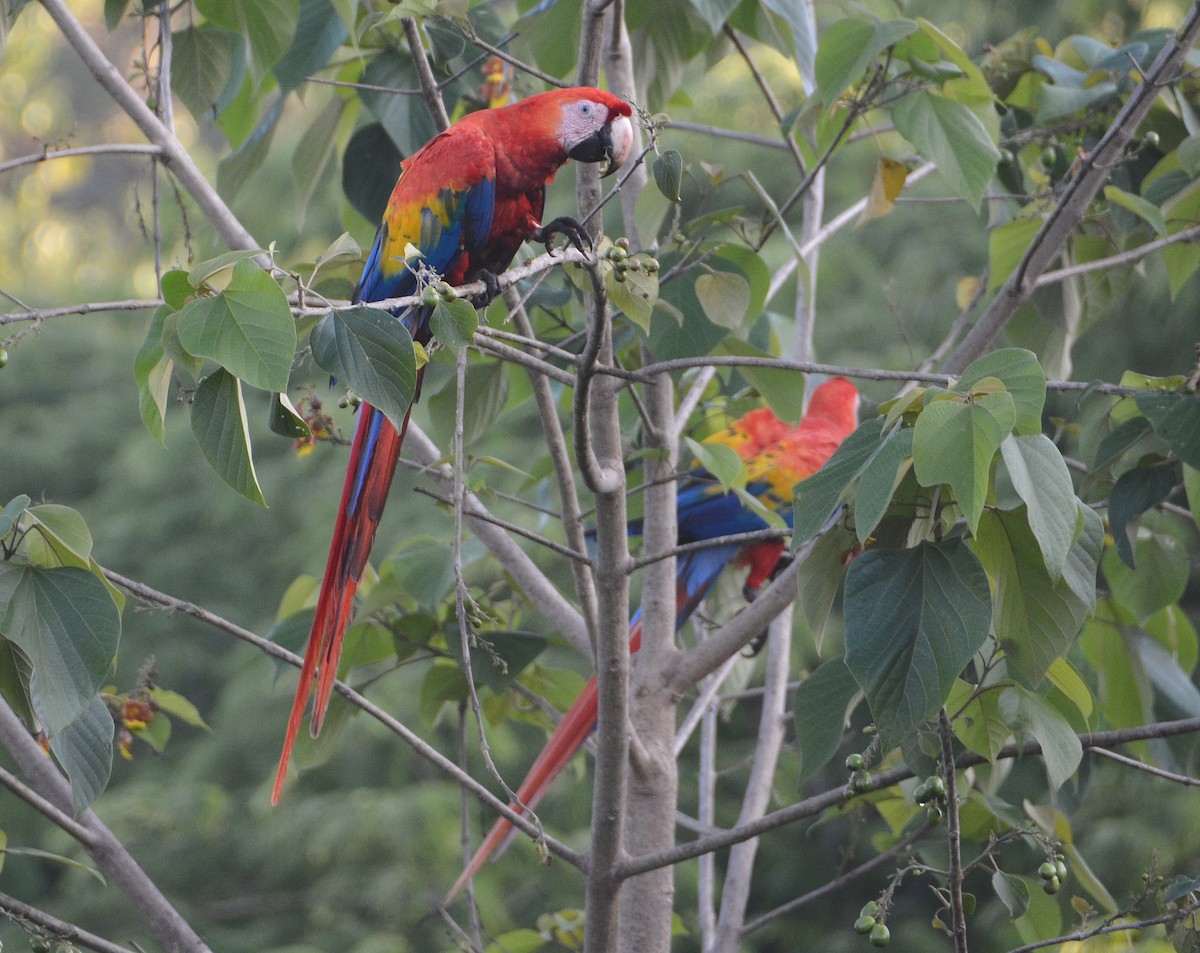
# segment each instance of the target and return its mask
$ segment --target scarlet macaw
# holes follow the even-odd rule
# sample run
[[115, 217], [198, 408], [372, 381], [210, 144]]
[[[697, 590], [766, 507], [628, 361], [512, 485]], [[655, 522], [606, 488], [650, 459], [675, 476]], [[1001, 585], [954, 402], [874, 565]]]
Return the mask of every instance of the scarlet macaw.
[[[406, 262], [406, 246], [418, 248], [422, 262], [454, 286], [481, 278], [495, 296], [497, 274], [507, 268], [520, 245], [530, 238], [547, 244], [555, 232], [563, 233], [577, 246], [589, 239], [579, 222], [565, 216], [541, 225], [546, 186], [568, 159], [602, 164], [606, 175], [627, 159], [633, 141], [630, 105], [596, 88], [581, 87], [548, 91], [504, 107], [469, 113], [404, 161], [353, 300], [363, 304], [416, 293], [417, 278]], [[354, 598], [384, 506], [408, 421], [407, 412], [398, 432], [382, 413], [365, 403], [361, 405], [340, 506], [305, 659], [291, 712], [271, 802], [278, 801], [315, 676], [317, 680], [311, 723], [312, 735], [319, 732], [329, 701]], [[395, 313], [418, 344], [429, 342], [431, 307], [414, 306]], [[415, 385], [419, 394], [421, 369]]]
[[[790, 516], [794, 485], [817, 471], [856, 427], [859, 396], [855, 385], [845, 378], [835, 376], [814, 389], [808, 410], [799, 425], [791, 426], [779, 420], [767, 407], [750, 412], [723, 431], [706, 438], [706, 442], [726, 444], [736, 450], [744, 461], [748, 490], [768, 507]], [[744, 544], [729, 543], [689, 552], [677, 558], [677, 630], [683, 626], [723, 570], [731, 564], [750, 567], [743, 589], [749, 599], [772, 576], [786, 546], [781, 539]], [[678, 542], [691, 543], [767, 528], [765, 522], [732, 493], [726, 492], [702, 469], [688, 478], [677, 494]], [[597, 682], [591, 678], [527, 773], [516, 794], [520, 803], [511, 805], [517, 813], [534, 807], [593, 730], [597, 720]], [[513, 827], [507, 819], [499, 818], [443, 901], [447, 905], [507, 838]], [[637, 652], [642, 638], [640, 609], [630, 622], [630, 652]], [[637, 533], [641, 527], [634, 522], [630, 532]]]

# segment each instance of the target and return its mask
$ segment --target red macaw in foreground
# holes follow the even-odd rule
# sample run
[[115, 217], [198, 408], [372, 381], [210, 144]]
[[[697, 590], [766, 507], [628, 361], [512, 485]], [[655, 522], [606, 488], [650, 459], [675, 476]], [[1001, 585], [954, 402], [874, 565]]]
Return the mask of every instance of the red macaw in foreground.
[[[633, 140], [630, 106], [609, 93], [581, 86], [542, 93], [505, 107], [470, 113], [404, 161], [353, 300], [363, 304], [416, 293], [417, 278], [405, 259], [409, 244], [421, 251], [421, 262], [454, 286], [482, 278], [494, 297], [497, 274], [507, 268], [520, 245], [529, 238], [547, 243], [555, 232], [563, 233], [578, 247], [590, 240], [579, 222], [566, 217], [541, 225], [546, 186], [568, 159], [603, 164], [605, 175], [627, 159]], [[311, 722], [312, 735], [318, 734], [329, 702], [354, 598], [384, 506], [408, 421], [407, 413], [398, 431], [379, 411], [365, 403], [361, 406], [340, 506], [306, 655], [290, 717], [272, 798], [277, 803], [286, 778], [288, 763], [316, 676], [317, 684]], [[417, 343], [429, 342], [431, 309], [417, 305], [396, 313]]]
[[[706, 442], [727, 444], [744, 459], [748, 490], [767, 506], [790, 519], [794, 485], [817, 471], [856, 427], [859, 396], [855, 385], [843, 377], [828, 379], [814, 390], [807, 413], [797, 426], [782, 423], [767, 407], [750, 412], [723, 431], [706, 438]], [[690, 552], [677, 559], [677, 630], [683, 626], [723, 570], [731, 564], [750, 567], [743, 589], [749, 599], [773, 575], [786, 546], [782, 539], [740, 545], [731, 543]], [[677, 494], [679, 543], [690, 543], [768, 528], [734, 493], [727, 493], [702, 469], [687, 478]], [[597, 685], [594, 676], [564, 717], [518, 789], [514, 810], [532, 809], [593, 730], [597, 720]], [[444, 900], [448, 904], [513, 831], [510, 821], [498, 819]], [[638, 651], [642, 637], [640, 609], [630, 622], [630, 652]], [[641, 529], [635, 522], [630, 532]]]

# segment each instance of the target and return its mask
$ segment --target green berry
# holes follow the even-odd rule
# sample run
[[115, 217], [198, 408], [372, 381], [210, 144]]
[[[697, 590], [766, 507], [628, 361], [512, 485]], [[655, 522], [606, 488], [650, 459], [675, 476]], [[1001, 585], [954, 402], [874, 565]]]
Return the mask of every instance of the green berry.
[[642, 263], [644, 271], [648, 274], [654, 274], [659, 271], [660, 265], [656, 258], [648, 257], [644, 259]]
[[445, 301], [450, 302], [456, 300], [458, 296], [453, 287], [444, 281], [439, 281], [436, 287], [437, 294]]
[[628, 252], [630, 245], [630, 240], [626, 237], [623, 236], [616, 239], [614, 243], [615, 247]]
[[930, 792], [936, 797], [940, 799], [944, 799], [946, 795], [946, 786], [944, 780], [939, 776], [936, 775], [929, 778], [927, 782]]
[[871, 900], [864, 905], [860, 911], [860, 917], [868, 917], [875, 918], [880, 912], [880, 905], [876, 900]]
[[1160, 141], [1159, 135], [1153, 131], [1147, 131], [1142, 139], [1142, 144], [1149, 148], [1158, 148]]
[[440, 299], [439, 292], [432, 286], [428, 285], [422, 290], [421, 297], [422, 304], [427, 307], [435, 307], [438, 303]]
[[33, 953], [49, 953], [50, 949], [50, 944], [46, 937], [39, 935], [34, 935], [30, 937], [30, 945]]
[[618, 283], [623, 283], [627, 281], [627, 276], [624, 269], [615, 269], [613, 276]]
[[1043, 891], [1049, 895], [1053, 895], [1059, 892], [1061, 885], [1059, 878], [1055, 875], [1044, 881], [1042, 887]]
[[943, 811], [940, 805], [933, 803], [927, 807], [927, 819], [933, 823], [940, 823], [943, 817]]
[[875, 917], [871, 915], [862, 915], [854, 922], [854, 929], [858, 934], [868, 935], [877, 924]]
[[851, 753], [845, 760], [845, 766], [847, 770], [854, 771], [862, 770], [865, 766], [865, 760], [862, 754], [858, 753]]
[[890, 941], [890, 931], [886, 925], [882, 923], [876, 923], [874, 927], [870, 930], [868, 937], [872, 945], [878, 947], [885, 947]]
[[1003, 148], [999, 150], [1000, 152], [1000, 157], [999, 162], [1003, 164], [1011, 164], [1015, 158], [1012, 152], [1005, 148]]
[[1041, 864], [1038, 869], [1038, 875], [1044, 880], [1049, 880], [1057, 875], [1056, 865], [1050, 861], [1046, 861]]
[[1055, 874], [1059, 879], [1061, 881], [1065, 880], [1068, 874], [1067, 866], [1062, 858], [1056, 858], [1055, 863], [1054, 861]]
[[922, 781], [914, 790], [913, 794], [915, 802], [919, 805], [923, 806], [929, 803], [933, 798], [933, 793], [930, 789], [928, 781]]
[[1057, 163], [1058, 157], [1058, 150], [1053, 146], [1047, 146], [1042, 150], [1041, 157], [1041, 162], [1044, 168], [1048, 168], [1052, 167]]
[[854, 790], [861, 793], [870, 790], [872, 783], [872, 777], [870, 772], [862, 771], [855, 774], [852, 780], [852, 786]]
[[0, 368], [1, 368], [7, 365], [9, 358], [8, 350], [4, 348], [0, 348]]
[[608, 250], [607, 257], [614, 262], [624, 262], [630, 257], [627, 248], [624, 248], [619, 245], [615, 245]]

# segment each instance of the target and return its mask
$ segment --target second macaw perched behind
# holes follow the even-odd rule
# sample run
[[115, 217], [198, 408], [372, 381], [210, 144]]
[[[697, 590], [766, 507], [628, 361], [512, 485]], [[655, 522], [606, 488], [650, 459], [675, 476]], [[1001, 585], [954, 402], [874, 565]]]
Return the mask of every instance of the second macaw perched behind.
[[[747, 489], [769, 508], [790, 517], [794, 486], [817, 471], [856, 427], [859, 396], [854, 383], [837, 376], [821, 384], [813, 392], [807, 413], [797, 426], [782, 423], [768, 408], [752, 411], [705, 441], [732, 446], [744, 461]], [[749, 567], [744, 587], [748, 599], [772, 576], [786, 547], [782, 539], [745, 544], [729, 543], [691, 551], [676, 560], [676, 630], [682, 627], [724, 569], [731, 564]], [[736, 495], [726, 491], [703, 469], [688, 477], [677, 494], [678, 543], [696, 543], [767, 528], [766, 523]], [[593, 676], [567, 713], [517, 789], [517, 812], [533, 808], [597, 724], [598, 686]], [[498, 819], [444, 900], [448, 904], [509, 835], [513, 827], [506, 818]], [[640, 609], [630, 623], [630, 652], [639, 650], [642, 631]], [[631, 533], [640, 531], [640, 524], [631, 524]]]
[[[589, 239], [580, 223], [566, 216], [541, 224], [546, 186], [568, 159], [603, 164], [605, 175], [625, 161], [633, 143], [630, 105], [599, 89], [580, 87], [542, 93], [505, 107], [470, 113], [404, 161], [354, 297], [356, 304], [412, 295], [418, 290], [416, 275], [406, 260], [410, 245], [421, 253], [420, 262], [453, 286], [481, 278], [494, 295], [497, 275], [507, 268], [520, 245], [530, 239], [547, 243], [557, 231], [579, 246]], [[327, 709], [356, 592], [384, 506], [408, 421], [407, 412], [399, 430], [378, 410], [363, 403], [350, 453], [348, 471], [306, 655], [290, 717], [271, 801], [277, 802], [285, 781], [289, 759], [316, 678], [311, 731], [317, 735]], [[416, 342], [429, 342], [431, 308], [416, 306], [395, 313]]]

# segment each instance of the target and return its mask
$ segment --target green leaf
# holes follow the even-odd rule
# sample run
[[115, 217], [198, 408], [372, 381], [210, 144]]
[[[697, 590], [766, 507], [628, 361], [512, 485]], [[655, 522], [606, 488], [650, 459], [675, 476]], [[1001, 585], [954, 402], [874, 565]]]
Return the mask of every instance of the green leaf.
[[[488, 361], [468, 364], [466, 375], [466, 389], [464, 403], [464, 441], [468, 446], [487, 434], [504, 409], [508, 398], [508, 377], [504, 362]], [[439, 436], [444, 437], [443, 445], [447, 445], [453, 433], [456, 399], [454, 378], [429, 400], [429, 411], [438, 429]]]
[[815, 24], [806, 16], [802, 5], [788, 0], [763, 0], [763, 6], [783, 18], [792, 30], [795, 59], [806, 92], [812, 89], [814, 81], [814, 64], [817, 46], [817, 40], [814, 32]]
[[969, 684], [960, 679], [956, 680], [945, 706], [951, 714], [954, 733], [966, 747], [993, 761], [1011, 736], [1012, 730], [1001, 715], [999, 708], [999, 692], [995, 685], [982, 688]]
[[914, 428], [913, 455], [915, 474], [922, 486], [932, 487], [942, 483], [950, 486], [972, 533], [976, 531], [987, 495], [991, 464], [1002, 442], [1017, 421], [1013, 397], [1005, 391], [986, 395], [978, 399], [962, 401], [954, 399], [935, 400], [923, 409]]
[[[111, 773], [114, 722], [108, 707], [98, 696], [94, 696], [84, 710], [72, 722], [50, 738], [51, 750], [67, 774], [71, 784], [73, 808], [77, 817], [105, 790]], [[83, 867], [97, 876], [90, 868]]]
[[1029, 903], [1029, 889], [1024, 879], [1020, 877], [997, 869], [992, 875], [991, 880], [993, 889], [997, 896], [1008, 910], [1010, 918], [1014, 920], [1024, 915], [1028, 909]]
[[892, 117], [898, 131], [924, 156], [934, 162], [950, 189], [965, 199], [972, 208], [978, 209], [984, 192], [999, 160], [1000, 153], [980, 118], [965, 104], [931, 92], [921, 91], [902, 98], [893, 106]]
[[549, 940], [537, 931], [523, 928], [509, 931], [501, 935], [486, 948], [486, 953], [537, 953], [545, 947]]
[[848, 563], [848, 555], [854, 551], [855, 541], [853, 535], [839, 522], [830, 530], [817, 539], [800, 569], [798, 576], [798, 608], [808, 625], [818, 651], [822, 645], [824, 630]]
[[1115, 95], [1118, 91], [1117, 85], [1109, 81], [1103, 81], [1087, 87], [1062, 85], [1058, 83], [1041, 85], [1039, 92], [1036, 119], [1038, 123], [1046, 123], [1058, 118], [1078, 113], [1099, 102]]
[[8, 502], [0, 512], [0, 539], [5, 538], [11, 532], [13, 527], [31, 501], [27, 495], [20, 494]]
[[1059, 711], [1039, 696], [1019, 686], [1011, 686], [1001, 694], [1001, 708], [1009, 722], [1020, 725], [1034, 737], [1041, 746], [1051, 790], [1056, 791], [1075, 773], [1082, 759], [1082, 745], [1071, 725]]
[[14, 643], [28, 657], [33, 669], [35, 710], [51, 738], [78, 718], [92, 702], [112, 665], [120, 637], [121, 623], [119, 613], [105, 585], [85, 568], [69, 567], [46, 569], [0, 562], [0, 634]]
[[[161, 445], [165, 445], [165, 417], [175, 361], [166, 355], [163, 343], [163, 330], [166, 317], [171, 310], [165, 306], [157, 309], [150, 323], [146, 336], [135, 357], [134, 364], [134, 376], [139, 398], [139, 411], [144, 425]], [[184, 272], [176, 271], [167, 273], [182, 276]], [[164, 275], [164, 295], [166, 282]]]
[[1016, 269], [1043, 224], [1039, 218], [1020, 217], [1009, 220], [988, 232], [988, 290], [993, 291], [1000, 287]]
[[285, 393], [273, 393], [268, 421], [269, 429], [274, 433], [292, 439], [305, 439], [311, 436], [311, 430]]
[[335, 94], [316, 115], [309, 126], [302, 134], [303, 147], [296, 150], [292, 155], [291, 170], [298, 197], [296, 211], [301, 224], [318, 184], [322, 181], [322, 174], [334, 154], [339, 139], [338, 130], [348, 102]]
[[691, 6], [698, 11], [714, 34], [719, 33], [723, 25], [729, 16], [738, 5], [739, 0], [690, 0]]
[[229, 31], [208, 26], [190, 26], [172, 34], [171, 88], [198, 122], [213, 118], [216, 112], [216, 103], [230, 76], [233, 66], [235, 37]]
[[207, 462], [228, 485], [247, 498], [264, 506], [266, 502], [257, 479], [252, 457], [246, 411], [240, 381], [222, 367], [201, 382], [194, 396], [191, 414], [192, 431]]
[[795, 693], [794, 704], [796, 727], [796, 737], [800, 758], [800, 771], [797, 783], [803, 783], [821, 769], [838, 750], [845, 732], [847, 708], [860, 688], [843, 659], [835, 659], [822, 664], [800, 683]]
[[363, 306], [357, 306], [343, 310], [331, 310], [314, 328], [310, 337], [314, 359], [321, 368], [340, 379], [370, 404], [383, 412], [397, 429], [401, 427], [415, 393], [417, 371], [411, 336], [401, 321], [384, 311]]
[[0, 839], [0, 850], [5, 854], [17, 856], [29, 856], [51, 861], [85, 872], [96, 879], [102, 884], [107, 885], [107, 881], [99, 871], [88, 865], [67, 857], [48, 851], [36, 848], [20, 848], [4, 846], [4, 841]]
[[[260, 117], [244, 140], [232, 154], [227, 155], [219, 161], [217, 173], [217, 185], [219, 193], [227, 200], [232, 201], [250, 177], [262, 164], [269, 150], [283, 113], [284, 96], [279, 93]], [[221, 116], [223, 121], [229, 116], [229, 110]], [[257, 115], [257, 103], [254, 108]]]
[[176, 692], [158, 687], [154, 687], [149, 690], [150, 697], [159, 710], [188, 724], [208, 731], [207, 725], [194, 704], [182, 695]]
[[879, 731], [884, 751], [902, 742], [937, 712], [949, 694], [955, 679], [986, 639], [992, 611], [987, 577], [978, 558], [959, 540], [894, 551], [876, 550], [863, 553], [852, 562], [845, 583], [846, 664], [865, 693]]
[[745, 322], [750, 304], [750, 288], [745, 278], [733, 272], [715, 271], [700, 275], [695, 281], [695, 292], [705, 314], [714, 324], [734, 330], [741, 328]]
[[822, 530], [838, 506], [847, 487], [863, 471], [883, 445], [881, 439], [883, 419], [876, 417], [865, 422], [843, 441], [830, 459], [814, 474], [797, 484], [794, 490], [793, 548], [800, 546]]
[[466, 680], [459, 665], [442, 662], [431, 665], [422, 680], [419, 702], [419, 711], [422, 719], [429, 725], [435, 725], [445, 703], [456, 703], [468, 697], [468, 688]]
[[674, 203], [679, 203], [681, 199], [680, 191], [682, 182], [683, 166], [681, 154], [675, 150], [665, 150], [657, 156], [652, 164], [652, 169], [656, 185], [660, 192], [669, 200]]
[[[514, 679], [530, 665], [548, 645], [545, 637], [534, 633], [514, 631], [476, 633], [475, 644], [470, 647], [472, 674], [478, 684], [498, 693], [507, 690]], [[446, 640], [449, 653], [462, 664], [461, 639], [456, 630], [447, 634]]]
[[1006, 437], [1000, 447], [1003, 462], [1017, 494], [1026, 503], [1030, 527], [1037, 541], [1046, 568], [1052, 581], [1058, 581], [1076, 535], [1077, 523], [1076, 499], [1070, 474], [1059, 450], [1047, 436], [1040, 434]]
[[342, 159], [342, 189], [348, 201], [368, 222], [375, 223], [381, 220], [399, 172], [402, 155], [382, 124], [377, 122], [364, 125], [355, 130], [346, 144]]
[[248, 47], [251, 73], [257, 86], [288, 49], [296, 32], [299, 15], [299, 0], [196, 0], [196, 7], [208, 20], [243, 38]]
[[[1192, 513], [1193, 520], [1200, 529], [1200, 470], [1184, 464], [1183, 469], [1183, 481], [1189, 507]], [[0, 533], [1, 538], [4, 533]]]
[[1077, 671], [1066, 658], [1060, 657], [1053, 662], [1047, 671], [1047, 678], [1078, 710], [1085, 720], [1090, 719], [1094, 706], [1094, 700], [1091, 692], [1086, 683]]
[[918, 29], [917, 22], [905, 18], [886, 21], [869, 21], [851, 18], [844, 18], [833, 22], [821, 37], [815, 56], [814, 71], [818, 88], [827, 103], [832, 104], [846, 88], [858, 79], [882, 51]]
[[605, 287], [612, 304], [618, 308], [644, 332], [649, 330], [654, 305], [658, 298], [659, 286], [657, 273], [649, 274], [632, 268], [625, 272], [623, 281], [618, 281], [614, 272], [610, 270], [605, 271]]
[[1131, 569], [1136, 568], [1134, 552], [1141, 515], [1147, 510], [1158, 505], [1173, 491], [1176, 483], [1176, 464], [1168, 463], [1137, 467], [1122, 474], [1114, 485], [1109, 498], [1109, 524], [1119, 558]]
[[386, 567], [403, 591], [412, 597], [418, 605], [431, 611], [436, 611], [451, 592], [454, 585], [453, 553], [444, 540], [426, 536], [416, 536], [404, 541], [394, 555], [389, 559]]
[[178, 330], [181, 343], [192, 354], [213, 359], [233, 374], [253, 386], [268, 390], [281, 391], [286, 389], [297, 344], [295, 325], [286, 296], [271, 276], [247, 259], [235, 264], [229, 284], [220, 294], [191, 300], [179, 313]]
[[1137, 539], [1134, 551], [1137, 568], [1136, 572], [1121, 561], [1114, 548], [1105, 552], [1101, 565], [1115, 600], [1131, 612], [1139, 624], [1164, 607], [1177, 602], [1183, 593], [1189, 574], [1189, 560], [1186, 552], [1173, 537], [1155, 534]]
[[62, 565], [72, 565], [86, 568], [91, 558], [93, 542], [90, 532], [82, 516], [75, 509], [59, 504], [38, 504], [27, 508], [26, 528], [32, 530], [26, 537], [26, 552], [32, 564], [45, 568], [55, 568]]
[[1083, 565], [1090, 566], [1093, 599], [1095, 570], [1102, 544], [1102, 533], [1095, 524], [1088, 523], [1073, 547], [1062, 577], [1053, 581], [1045, 568], [1038, 544], [1025, 513], [1018, 511], [984, 513], [976, 535], [975, 550], [994, 584], [994, 630], [1004, 649], [1011, 672], [1030, 685], [1039, 685], [1054, 660], [1064, 653], [1078, 634], [1091, 608], [1089, 601], [1073, 591], [1068, 576], [1084, 574]]
[[731, 490], [735, 487], [746, 487], [746, 475], [743, 461], [737, 451], [724, 443], [700, 443], [689, 437], [684, 437], [695, 458], [704, 469], [715, 478], [726, 491]]
[[1200, 468], [1200, 396], [1174, 394], [1159, 392], [1147, 392], [1136, 395], [1135, 399], [1138, 410], [1150, 420], [1158, 436], [1165, 440], [1173, 454], [1189, 466]]
[[1113, 185], [1109, 185], [1104, 188], [1104, 195], [1107, 200], [1131, 212], [1148, 223], [1152, 227], [1159, 238], [1167, 238], [1167, 225], [1161, 210], [1150, 202], [1139, 196], [1124, 191]]
[[893, 429], [861, 472], [854, 500], [854, 522], [858, 541], [865, 544], [871, 534], [878, 525], [891, 501], [893, 492], [907, 470], [906, 460], [911, 459], [913, 443], [913, 429]]
[[431, 318], [431, 328], [434, 336], [445, 346], [457, 349], [472, 343], [474, 333], [478, 326], [478, 314], [470, 302], [460, 297], [449, 302], [439, 299], [433, 310]]
[[349, 36], [347, 26], [329, 0], [300, 0], [298, 21], [291, 44], [281, 59], [274, 65], [273, 72], [281, 90], [286, 91], [298, 88], [311, 75], [316, 73], [327, 64], [332, 56]]
[[[751, 386], [766, 402], [780, 419], [789, 422], [797, 422], [803, 417], [805, 392], [805, 377], [800, 371], [748, 366], [740, 366], [737, 371], [749, 382]], [[771, 359], [776, 356], [731, 335], [721, 342], [719, 351], [735, 356]]]

